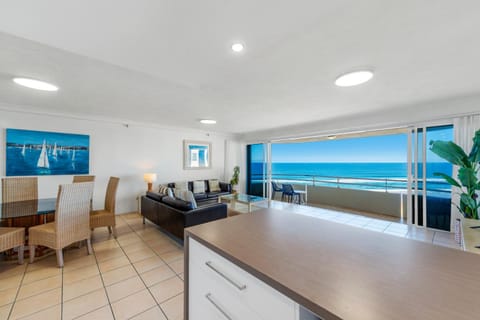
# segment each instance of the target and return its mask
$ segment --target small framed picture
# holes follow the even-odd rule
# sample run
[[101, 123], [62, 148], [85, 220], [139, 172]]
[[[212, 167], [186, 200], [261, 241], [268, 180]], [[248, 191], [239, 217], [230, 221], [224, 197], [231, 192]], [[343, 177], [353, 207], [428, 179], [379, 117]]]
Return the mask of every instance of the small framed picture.
[[211, 154], [212, 150], [210, 142], [192, 141], [184, 140], [184, 169], [206, 169], [211, 167]]

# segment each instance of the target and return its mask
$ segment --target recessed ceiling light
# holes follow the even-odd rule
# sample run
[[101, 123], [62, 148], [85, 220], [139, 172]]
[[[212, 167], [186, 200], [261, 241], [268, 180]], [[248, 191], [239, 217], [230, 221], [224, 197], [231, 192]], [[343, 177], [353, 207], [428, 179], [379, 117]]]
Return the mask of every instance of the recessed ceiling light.
[[351, 73], [344, 74], [338, 77], [335, 82], [336, 85], [342, 87], [347, 87], [359, 85], [364, 83], [370, 80], [373, 76], [373, 72], [368, 70], [360, 70], [362, 71], [349, 72]]
[[216, 120], [208, 119], [203, 119], [199, 121], [201, 122], [199, 123], [206, 124], [216, 124]]
[[233, 51], [238, 53], [239, 52], [243, 51], [245, 47], [244, 44], [240, 43], [234, 43], [231, 48], [232, 48]]
[[26, 87], [38, 90], [47, 91], [58, 91], [59, 88], [55, 85], [45, 82], [37, 80], [26, 78], [14, 78], [13, 81], [18, 84]]

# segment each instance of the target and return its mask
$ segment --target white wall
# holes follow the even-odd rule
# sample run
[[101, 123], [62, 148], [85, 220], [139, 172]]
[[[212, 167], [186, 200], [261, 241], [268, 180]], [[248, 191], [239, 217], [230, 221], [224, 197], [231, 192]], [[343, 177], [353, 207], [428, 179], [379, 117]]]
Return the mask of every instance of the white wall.
[[[90, 174], [96, 175], [96, 179], [94, 195], [94, 208], [103, 208], [106, 185], [110, 176], [117, 176], [121, 178], [117, 195], [117, 213], [137, 211], [137, 196], [146, 190], [146, 184], [143, 180], [143, 173], [150, 172], [157, 173], [158, 177], [157, 184], [175, 181], [213, 178], [230, 179], [232, 170], [239, 160], [240, 144], [234, 141], [232, 136], [177, 128], [161, 128], [132, 125], [126, 126], [120, 123], [111, 123], [100, 120], [80, 120], [72, 118], [58, 116], [13, 112], [6, 110], [0, 110], [1, 145], [0, 152], [0, 175], [5, 176], [5, 128], [11, 128], [83, 134], [90, 135]], [[212, 169], [190, 170], [183, 170], [183, 139], [191, 140], [210, 141], [212, 145]], [[71, 183], [73, 176], [39, 176], [39, 197], [56, 197], [58, 185], [64, 183]], [[226, 145], [229, 151], [225, 152]]]

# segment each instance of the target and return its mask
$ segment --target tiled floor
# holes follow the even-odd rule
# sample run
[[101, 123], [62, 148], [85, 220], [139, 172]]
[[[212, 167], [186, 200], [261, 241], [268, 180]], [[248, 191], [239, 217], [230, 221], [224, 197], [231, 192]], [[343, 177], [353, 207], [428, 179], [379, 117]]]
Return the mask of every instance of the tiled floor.
[[[86, 319], [90, 320], [127, 319], [183, 319], [183, 248], [159, 231], [157, 227], [149, 223], [143, 225], [140, 214], [134, 213], [117, 216], [118, 239], [113, 239], [108, 233], [106, 228], [95, 229], [93, 237], [94, 255], [88, 256], [85, 248], [72, 248], [65, 251], [65, 267], [61, 269], [57, 268], [55, 254], [36, 261], [32, 264], [17, 265], [14, 261], [0, 262], [0, 319]], [[376, 231], [459, 249], [450, 233], [422, 229], [395, 222], [328, 209], [296, 205], [274, 201], [272, 207], [278, 209]], [[237, 204], [236, 211], [246, 211], [247, 208]]]
[[151, 224], [143, 225], [140, 215], [135, 213], [117, 216], [118, 240], [113, 239], [105, 228], [95, 230], [93, 240], [94, 255], [88, 256], [85, 247], [65, 250], [65, 267], [61, 269], [57, 268], [55, 254], [36, 261], [32, 264], [17, 265], [13, 262], [0, 262], [0, 319], [103, 319], [183, 319], [183, 248], [167, 237]]

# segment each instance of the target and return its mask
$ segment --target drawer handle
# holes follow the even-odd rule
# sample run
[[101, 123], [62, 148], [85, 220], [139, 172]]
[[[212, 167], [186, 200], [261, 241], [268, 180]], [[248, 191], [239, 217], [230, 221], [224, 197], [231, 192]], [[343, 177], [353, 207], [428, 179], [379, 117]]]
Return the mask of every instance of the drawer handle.
[[228, 314], [228, 313], [223, 310], [213, 299], [211, 293], [209, 293], [205, 295], [206, 299], [222, 314], [225, 318], [229, 320], [233, 320]]
[[231, 279], [222, 272], [215, 267], [213, 266], [211, 261], [207, 261], [206, 263], [205, 261], [206, 266], [208, 267], [218, 274], [234, 286], [239, 290], [242, 291], [246, 289], [248, 287], [244, 284], [242, 285], [238, 283]]

